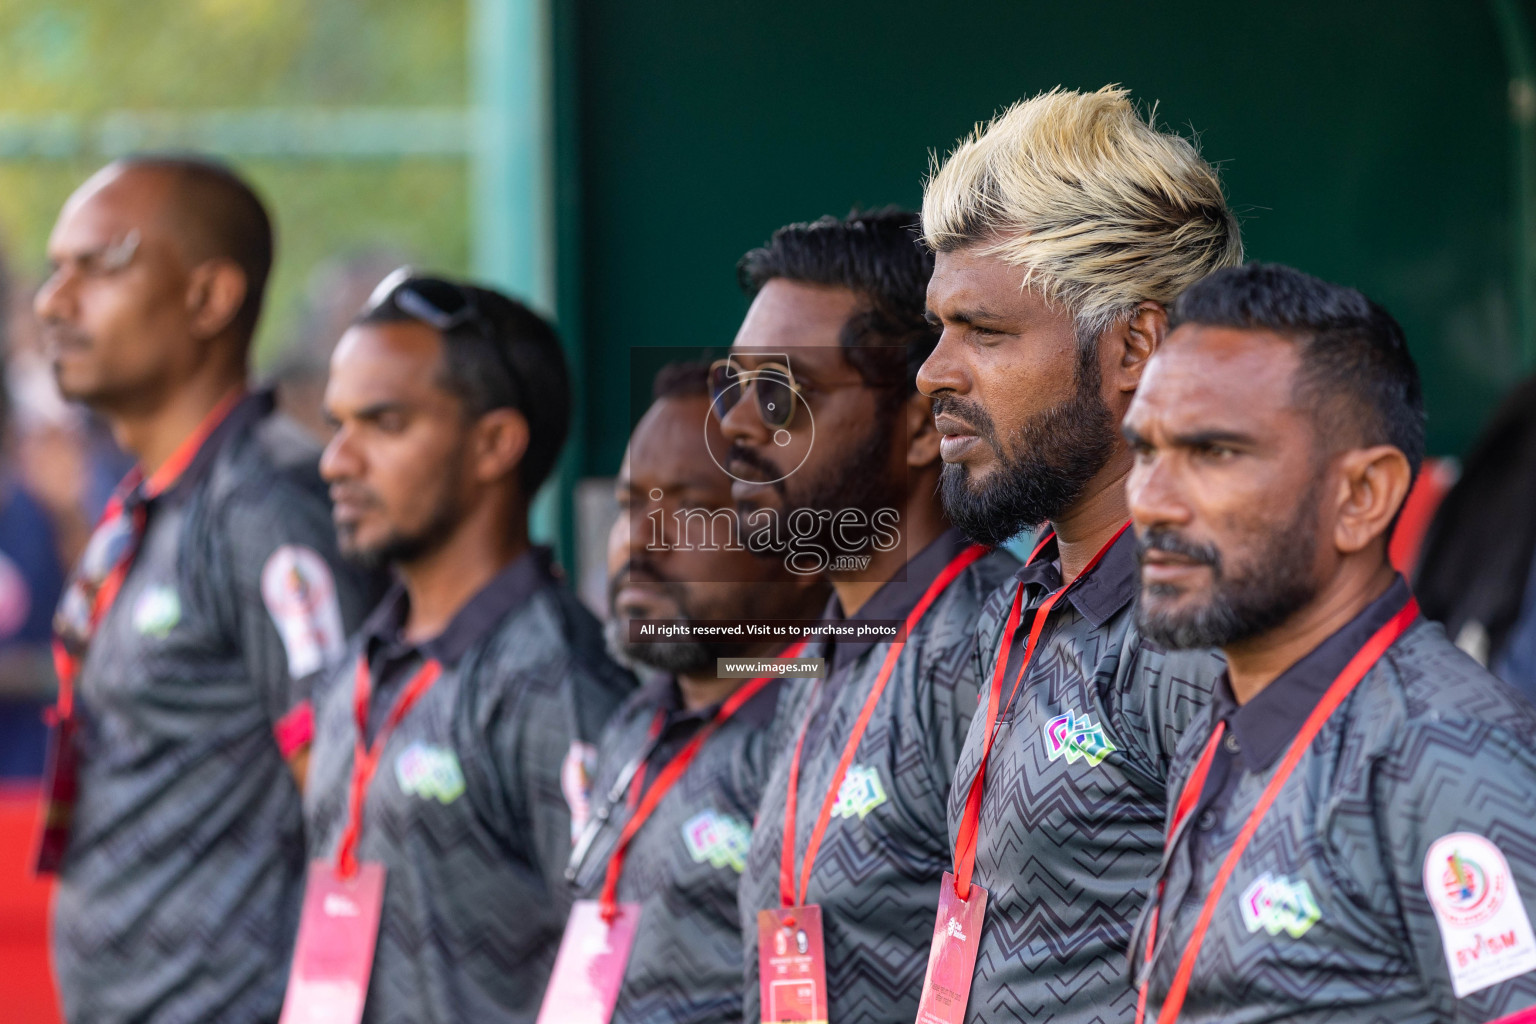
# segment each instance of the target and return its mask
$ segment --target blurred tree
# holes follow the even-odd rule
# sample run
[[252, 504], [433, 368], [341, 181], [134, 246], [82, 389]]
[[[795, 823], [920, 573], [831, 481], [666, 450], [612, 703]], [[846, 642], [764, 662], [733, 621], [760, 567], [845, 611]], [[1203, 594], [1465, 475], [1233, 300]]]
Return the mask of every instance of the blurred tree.
[[[462, 108], [466, 101], [466, 3], [462, 0], [77, 0], [0, 0], [0, 118], [60, 114], [88, 120], [119, 111], [185, 113], [250, 109]], [[421, 265], [462, 273], [468, 264], [466, 161], [456, 156], [230, 159], [268, 199], [278, 227], [278, 264], [256, 353], [259, 366], [268, 364], [286, 348], [300, 320], [310, 274], [326, 259], [349, 252], [384, 249], [402, 252]], [[62, 159], [0, 156], [0, 240], [23, 279], [44, 273], [46, 236], [64, 199], [103, 160], [79, 153]]]

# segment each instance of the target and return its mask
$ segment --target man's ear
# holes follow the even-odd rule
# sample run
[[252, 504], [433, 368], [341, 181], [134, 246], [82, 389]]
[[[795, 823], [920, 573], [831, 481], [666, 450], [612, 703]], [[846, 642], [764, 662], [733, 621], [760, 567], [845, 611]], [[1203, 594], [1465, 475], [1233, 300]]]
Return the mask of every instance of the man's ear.
[[915, 391], [905, 402], [904, 414], [908, 440], [906, 458], [908, 468], [917, 469], [926, 468], [940, 459], [940, 435], [935, 426], [931, 399]]
[[1111, 328], [1111, 337], [1115, 343], [1109, 351], [1114, 357], [1114, 365], [1106, 367], [1106, 376], [1116, 390], [1126, 393], [1135, 391], [1148, 361], [1160, 346], [1168, 333], [1169, 322], [1166, 309], [1159, 303], [1143, 300], [1134, 310], [1128, 320]]
[[517, 470], [526, 454], [529, 441], [529, 426], [522, 412], [509, 408], [498, 408], [481, 415], [471, 435], [474, 478], [481, 483], [492, 483]]
[[212, 338], [223, 332], [235, 319], [245, 301], [247, 293], [247, 281], [245, 272], [231, 260], [218, 259], [204, 261], [191, 269], [188, 276], [186, 303], [194, 337], [201, 339]]
[[1401, 450], [1392, 445], [1379, 445], [1368, 448], [1351, 450], [1336, 458], [1342, 495], [1333, 527], [1334, 544], [1341, 554], [1352, 554], [1362, 550], [1387, 532], [1407, 497], [1411, 480], [1411, 472], [1407, 459]]

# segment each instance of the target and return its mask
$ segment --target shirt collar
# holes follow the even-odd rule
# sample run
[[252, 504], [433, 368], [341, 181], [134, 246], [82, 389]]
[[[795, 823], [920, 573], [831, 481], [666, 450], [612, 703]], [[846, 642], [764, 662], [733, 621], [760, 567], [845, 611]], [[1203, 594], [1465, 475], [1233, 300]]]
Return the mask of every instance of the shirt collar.
[[1245, 767], [1251, 772], [1263, 772], [1271, 766], [1300, 731], [1308, 716], [1338, 675], [1367, 641], [1407, 604], [1411, 592], [1400, 575], [1388, 589], [1339, 630], [1281, 674], [1245, 704], [1239, 705], [1232, 693], [1229, 676], [1224, 672], [1217, 687], [1215, 705], [1218, 719], [1226, 719], [1237, 741]]
[[183, 471], [161, 493], [146, 497], [142, 494], [144, 482], [141, 478], [135, 485], [133, 499], [152, 502], [167, 499], [174, 500], [206, 478], [219, 454], [233, 441], [246, 435], [259, 422], [272, 413], [275, 407], [275, 394], [269, 390], [249, 392], [239, 399], [209, 432]]
[[488, 635], [512, 612], [528, 601], [540, 588], [553, 580], [550, 551], [541, 547], [532, 547], [507, 565], [462, 607], [438, 636], [417, 644], [405, 643], [402, 633], [409, 607], [409, 596], [402, 583], [395, 583], [360, 630], [370, 661], [381, 649], [390, 660], [416, 653], [449, 666], [455, 665], [475, 644]]
[[[665, 713], [668, 728], [691, 720], [705, 722], [712, 720], [729, 696], [707, 707], [696, 709], [685, 708], [674, 676], [667, 675], [655, 678], [643, 685], [638, 696], [640, 706]], [[755, 728], [765, 728], [772, 723], [783, 679], [776, 679], [765, 686], [737, 710], [732, 718]]]
[[[876, 591], [852, 617], [846, 615], [835, 592], [831, 595], [823, 619], [832, 622], [886, 620], [905, 620], [929, 587], [951, 561], [969, 546], [970, 542], [958, 529], [950, 528], [934, 540], [906, 563], [899, 577], [889, 580]], [[828, 671], [835, 673], [860, 658], [880, 641], [873, 639], [843, 639], [829, 641], [832, 663]]]
[[[1092, 571], [1079, 577], [1065, 596], [1077, 611], [1096, 628], [1100, 628], [1112, 617], [1130, 604], [1136, 594], [1137, 574], [1136, 541], [1132, 530], [1125, 529]], [[1034, 556], [1015, 573], [1015, 580], [1027, 587], [1035, 587], [1046, 593], [1056, 591], [1062, 582], [1057, 541], [1053, 534]]]

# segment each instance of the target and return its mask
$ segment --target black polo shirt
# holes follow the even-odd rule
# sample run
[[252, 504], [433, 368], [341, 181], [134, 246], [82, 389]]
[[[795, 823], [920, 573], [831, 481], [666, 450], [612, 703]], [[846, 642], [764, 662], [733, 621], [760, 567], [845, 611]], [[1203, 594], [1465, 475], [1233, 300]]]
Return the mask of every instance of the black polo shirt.
[[[973, 880], [989, 893], [966, 1015], [967, 1022], [1052, 1022], [1079, 1024], [1132, 1020], [1136, 995], [1123, 971], [1125, 953], [1163, 849], [1167, 772], [1184, 727], [1208, 701], [1225, 662], [1211, 652], [1168, 652], [1142, 639], [1132, 621], [1138, 574], [1135, 537], [1128, 529], [1052, 608], [1016, 698], [1001, 709], [985, 777]], [[1053, 540], [989, 600], [979, 619], [989, 685], [1015, 590], [1023, 584], [1023, 614], [1008, 654], [1001, 698], [1006, 703], [1015, 683], [1035, 610], [1063, 583]], [[987, 701], [982, 701], [969, 728], [949, 795], [949, 839], [955, 842], [985, 740]]]
[[[778, 702], [781, 682], [775, 680], [751, 698], [714, 732], [629, 845], [616, 898], [641, 904], [640, 922], [613, 1017], [616, 1024], [697, 1024], [740, 1020], [743, 945], [736, 893], [749, 846], [752, 824], [767, 774], [768, 734]], [[583, 897], [600, 897], [607, 866], [620, 834], [632, 816], [634, 801], [614, 788], [637, 758], [644, 757], [644, 770], [632, 793], [645, 793], [661, 771], [716, 714], [719, 706], [688, 711], [671, 677], [646, 685], [614, 717], [600, 743], [593, 804], [611, 804], [611, 813], [597, 829], [574, 881]]]
[[346, 827], [355, 738], [354, 677], [358, 652], [367, 657], [374, 681], [368, 731], [382, 723], [406, 683], [429, 658], [441, 662], [442, 674], [388, 738], [365, 803], [358, 859], [383, 863], [387, 870], [384, 902], [364, 1021], [417, 1024], [534, 1022], [570, 906], [563, 874], [571, 849], [573, 805], [586, 794], [568, 794], [561, 778], [572, 750], [595, 741], [603, 724], [633, 689], [633, 679], [606, 658], [599, 623], [551, 574], [547, 553], [534, 548], [507, 566], [465, 605], [437, 638], [415, 645], [402, 638], [409, 596], [397, 586], [352, 643], [352, 654], [316, 696], [316, 731], [304, 804], [311, 854], [333, 860]]
[[[1536, 1001], [1536, 945], [1527, 916], [1536, 894], [1536, 709], [1454, 647], [1437, 624], [1421, 619], [1393, 644], [1321, 728], [1262, 820], [1222, 894], [1193, 970], [1181, 1022], [1478, 1022], [1526, 1018]], [[1173, 846], [1158, 925], [1159, 956], [1150, 975], [1149, 1018], [1155, 1018], [1220, 866], [1309, 713], [1360, 647], [1407, 603], [1409, 591], [1401, 579], [1349, 623], [1240, 707], [1224, 682], [1217, 700], [1189, 727], [1171, 774], [1168, 807], [1174, 807], [1218, 720], [1228, 723], [1200, 798]], [[1144, 944], [1130, 958], [1139, 966]]]
[[314, 444], [295, 424], [274, 412], [270, 394], [245, 397], [212, 432], [174, 485], [147, 503], [145, 533], [118, 597], [102, 620], [84, 659], [76, 687], [80, 758], [79, 799], [53, 905], [52, 953], [67, 1018], [74, 1024], [157, 1021], [271, 1022], [281, 1006], [302, 892], [305, 860], [299, 794], [282, 749], [308, 741], [310, 681], [365, 613], [368, 587], [340, 561]]
[[[936, 599], [904, 645], [842, 785], [810, 880], [807, 901], [822, 907], [830, 1017], [839, 1024], [909, 1021], [915, 1016], [927, 963], [940, 884], [952, 858], [945, 834], [945, 807], [957, 755], [985, 679], [974, 637], [975, 619], [985, 600], [1019, 565], [1009, 553], [995, 550], [963, 570]], [[773, 732], [774, 765], [763, 796], [740, 889], [740, 905], [745, 951], [744, 1020], [759, 1020], [757, 912], [779, 906], [779, 875], [788, 774], [801, 724], [810, 716], [801, 766], [796, 829], [796, 871], [846, 741], [889, 648], [885, 642], [838, 640], [821, 651], [831, 664], [822, 686], [803, 679], [788, 682]], [[903, 578], [884, 584], [849, 620], [904, 619], [945, 566], [969, 545], [963, 535], [951, 529], [906, 564]], [[842, 607], [834, 601], [828, 618], [843, 620]]]

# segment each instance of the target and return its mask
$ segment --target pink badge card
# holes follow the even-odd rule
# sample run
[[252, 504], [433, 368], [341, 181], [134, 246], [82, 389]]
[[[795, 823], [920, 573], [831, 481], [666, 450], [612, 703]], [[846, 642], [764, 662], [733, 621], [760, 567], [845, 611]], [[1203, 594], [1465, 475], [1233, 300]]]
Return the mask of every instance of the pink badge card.
[[34, 862], [35, 874], [55, 874], [61, 865], [68, 842], [78, 785], [78, 751], [76, 743], [77, 720], [66, 715], [51, 729], [42, 796], [38, 837]]
[[987, 892], [979, 886], [971, 886], [969, 899], [962, 901], [956, 893], [954, 874], [946, 872], [943, 879], [935, 928], [916, 1024], [963, 1024], [977, 957], [987, 898]]
[[762, 1024], [779, 1024], [783, 1022], [808, 1022], [826, 1024], [828, 1017], [825, 960], [821, 914], [819, 905], [761, 910], [758, 916], [758, 942], [760, 981], [760, 1010]]
[[635, 937], [641, 908], [637, 903], [619, 903], [612, 923], [604, 921], [599, 901], [579, 900], [574, 903], [536, 1024], [608, 1024], [613, 1013]]
[[385, 885], [385, 867], [378, 863], [363, 862], [353, 879], [342, 879], [330, 862], [314, 861], [310, 867], [289, 984], [279, 1024], [357, 1024], [361, 1019], [372, 969]]

